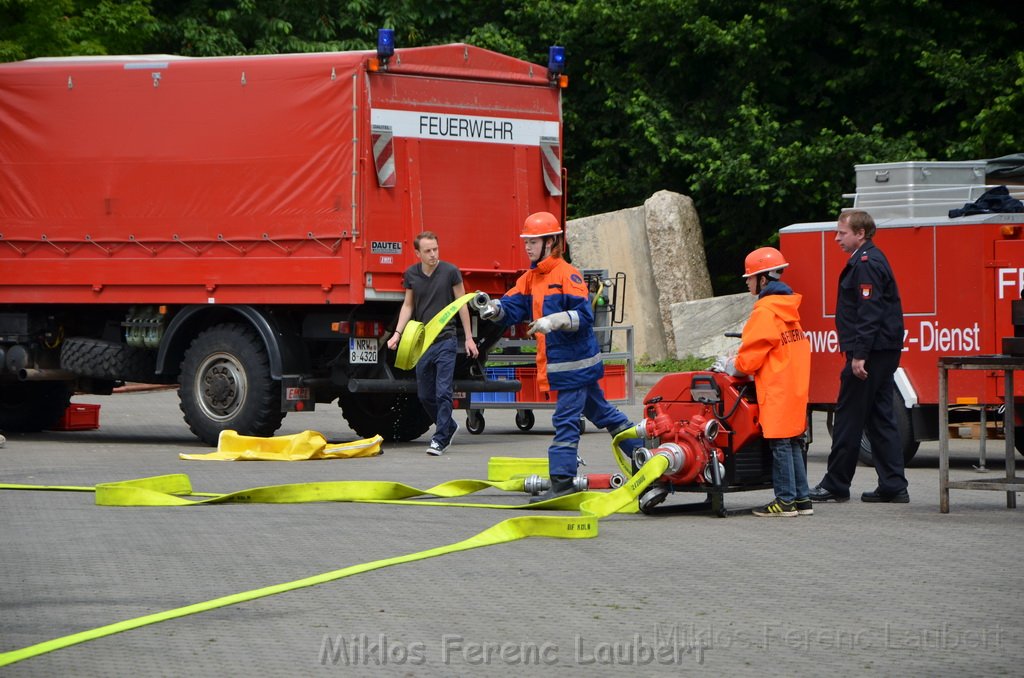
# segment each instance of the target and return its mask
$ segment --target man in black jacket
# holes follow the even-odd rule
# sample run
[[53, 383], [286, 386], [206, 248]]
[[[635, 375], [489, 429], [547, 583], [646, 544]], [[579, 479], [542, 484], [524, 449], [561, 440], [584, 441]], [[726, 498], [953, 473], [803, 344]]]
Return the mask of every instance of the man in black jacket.
[[840, 275], [835, 317], [840, 349], [846, 354], [846, 364], [841, 374], [828, 467], [824, 479], [809, 493], [812, 501], [845, 501], [849, 499], [851, 483], [856, 469], [862, 436], [865, 432], [871, 445], [878, 481], [877, 489], [861, 494], [864, 502], [909, 503], [902, 450], [893, 407], [895, 383], [894, 374], [899, 365], [904, 336], [903, 313], [898, 289], [890, 266], [884, 254], [874, 244], [875, 223], [867, 211], [853, 210], [839, 215], [835, 240], [844, 251], [851, 255]]

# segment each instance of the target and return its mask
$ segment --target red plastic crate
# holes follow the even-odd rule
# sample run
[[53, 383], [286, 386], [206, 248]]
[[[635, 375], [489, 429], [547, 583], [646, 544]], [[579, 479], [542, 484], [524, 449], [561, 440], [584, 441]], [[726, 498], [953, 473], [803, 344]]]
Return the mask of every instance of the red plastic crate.
[[604, 376], [599, 383], [607, 399], [612, 400], [625, 399], [627, 396], [626, 379], [626, 366], [616, 364], [606, 365], [604, 367]]
[[[521, 389], [517, 395], [516, 402], [533, 403], [553, 403], [557, 401], [557, 391], [541, 392], [537, 383], [536, 368], [516, 368], [516, 377], [522, 384]], [[626, 365], [611, 364], [603, 366], [605, 373], [599, 383], [608, 400], [618, 400], [627, 398], [626, 377]]]
[[517, 395], [516, 402], [529, 403], [555, 403], [557, 400], [557, 391], [542, 392], [539, 387], [536, 368], [531, 367], [529, 368], [516, 368], [516, 379], [521, 382], [521, 389]]
[[531, 368], [519, 367], [515, 369], [515, 378], [521, 382], [521, 389], [516, 395], [516, 402], [537, 402], [538, 390], [536, 368]]
[[99, 428], [99, 419], [100, 405], [96, 404], [85, 404], [71, 403], [59, 421], [51, 427], [51, 430], [90, 430]]

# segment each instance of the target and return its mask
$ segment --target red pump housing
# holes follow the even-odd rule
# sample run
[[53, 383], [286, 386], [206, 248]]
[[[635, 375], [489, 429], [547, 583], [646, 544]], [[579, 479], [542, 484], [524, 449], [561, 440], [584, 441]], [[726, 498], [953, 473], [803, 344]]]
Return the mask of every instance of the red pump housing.
[[720, 497], [724, 492], [771, 488], [771, 451], [762, 436], [754, 381], [747, 378], [738, 378], [723, 373], [701, 371], [666, 375], [648, 393], [644, 400], [644, 433], [650, 444], [649, 455], [664, 454], [674, 460], [669, 471], [658, 480], [668, 492], [707, 492], [715, 510], [724, 515]]

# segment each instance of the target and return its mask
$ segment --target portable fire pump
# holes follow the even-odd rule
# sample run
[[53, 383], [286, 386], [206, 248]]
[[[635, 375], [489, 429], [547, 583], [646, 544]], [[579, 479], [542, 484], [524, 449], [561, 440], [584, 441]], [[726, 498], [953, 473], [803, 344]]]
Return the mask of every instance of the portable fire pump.
[[[636, 435], [645, 437], [645, 446], [634, 452], [633, 463], [634, 471], [658, 454], [670, 459], [667, 471], [639, 497], [639, 509], [646, 514], [709, 509], [722, 518], [727, 514], [724, 504], [724, 493], [771, 488], [772, 453], [762, 435], [755, 385], [749, 377], [735, 377], [722, 372], [698, 371], [666, 375], [650, 390], [644, 400], [644, 419], [636, 426]], [[707, 493], [706, 501], [671, 507], [658, 507], [674, 492]]]

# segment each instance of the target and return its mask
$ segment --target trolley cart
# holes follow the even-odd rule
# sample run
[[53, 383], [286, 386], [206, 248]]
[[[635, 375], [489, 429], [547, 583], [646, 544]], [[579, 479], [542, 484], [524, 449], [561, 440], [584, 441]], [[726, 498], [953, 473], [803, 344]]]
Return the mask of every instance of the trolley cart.
[[[462, 402], [466, 403], [466, 428], [472, 434], [483, 434], [486, 424], [484, 414], [486, 409], [516, 409], [515, 423], [519, 430], [528, 431], [532, 429], [536, 420], [533, 410], [544, 409], [554, 409], [557, 401], [557, 392], [540, 392], [537, 383], [535, 353], [521, 352], [523, 348], [535, 345], [534, 340], [503, 340], [499, 344], [503, 351], [500, 355], [494, 355], [486, 369], [487, 380], [519, 380], [522, 388], [517, 392], [469, 393]], [[609, 402], [614, 405], [632, 405], [635, 401], [634, 387], [633, 326], [620, 325], [595, 328], [595, 332], [606, 333], [610, 347], [612, 332], [624, 333], [626, 350], [617, 352], [609, 351], [600, 354], [605, 366], [605, 374], [600, 383]], [[580, 418], [581, 433], [586, 429], [585, 419]]]

